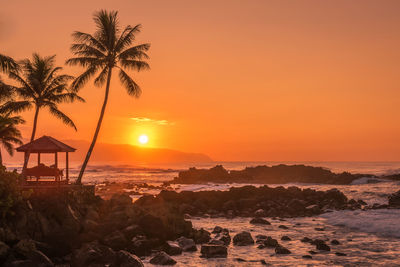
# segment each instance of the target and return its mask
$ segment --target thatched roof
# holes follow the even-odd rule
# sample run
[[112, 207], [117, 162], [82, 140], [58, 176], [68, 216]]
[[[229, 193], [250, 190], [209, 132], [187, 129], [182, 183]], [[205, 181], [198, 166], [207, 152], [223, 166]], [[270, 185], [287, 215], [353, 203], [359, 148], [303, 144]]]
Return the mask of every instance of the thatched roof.
[[38, 153], [45, 153], [66, 152], [74, 152], [76, 149], [69, 146], [49, 136], [43, 136], [41, 137], [21, 146], [15, 149], [19, 152], [23, 152]]

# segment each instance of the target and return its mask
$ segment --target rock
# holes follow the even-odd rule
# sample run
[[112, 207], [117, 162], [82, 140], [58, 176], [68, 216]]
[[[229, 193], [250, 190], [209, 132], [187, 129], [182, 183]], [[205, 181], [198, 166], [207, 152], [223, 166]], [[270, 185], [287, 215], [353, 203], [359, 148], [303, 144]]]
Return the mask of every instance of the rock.
[[271, 225], [271, 223], [264, 219], [259, 217], [255, 217], [257, 218], [253, 218], [250, 222], [252, 224], [270, 225]]
[[97, 265], [95, 264], [102, 266], [107, 265], [111, 265], [115, 260], [115, 252], [111, 249], [105, 246], [100, 244], [97, 241], [89, 243], [83, 244], [80, 248], [73, 251], [71, 258], [71, 266], [78, 267], [83, 267]]
[[389, 201], [389, 206], [393, 206], [396, 207], [400, 206], [400, 190], [392, 194], [388, 197]]
[[177, 262], [166, 253], [162, 251], [159, 251], [150, 261], [150, 263], [156, 265], [175, 265]]
[[123, 229], [122, 232], [127, 239], [131, 239], [135, 236], [141, 234], [143, 234], [143, 231], [139, 225], [133, 224], [134, 225], [130, 225]]
[[116, 258], [115, 263], [111, 266], [114, 267], [144, 267], [144, 265], [142, 261], [135, 255], [123, 250], [120, 250], [120, 251], [116, 253]]
[[235, 258], [236, 261], [241, 262], [246, 262], [246, 260], [241, 258]]
[[194, 235], [193, 235], [195, 243], [200, 244], [206, 243], [210, 241], [211, 237], [210, 236], [210, 232], [207, 231], [202, 228], [199, 230], [194, 230]]
[[181, 247], [183, 251], [197, 251], [197, 248], [195, 243], [193, 239], [189, 239], [185, 237], [182, 236], [176, 240], [178, 243], [179, 247]]
[[98, 223], [92, 220], [88, 219], [86, 219], [83, 224], [84, 231], [87, 232], [93, 232], [97, 230], [99, 225]]
[[10, 247], [4, 243], [5, 242], [0, 241], [0, 263], [7, 258], [10, 250]]
[[347, 256], [347, 254], [339, 252], [336, 252], [335, 255], [340, 256]]
[[225, 243], [221, 240], [215, 239], [213, 239], [209, 241], [208, 244], [217, 245], [225, 245]]
[[223, 229], [223, 228], [219, 226], [215, 226], [212, 232], [213, 233], [221, 233]]
[[13, 261], [9, 264], [7, 264], [7, 267], [29, 267], [36, 266], [38, 265], [33, 262], [34, 261], [28, 260], [15, 260], [17, 261]]
[[171, 256], [178, 255], [182, 254], [182, 248], [176, 243], [171, 241], [167, 241], [165, 246], [164, 250], [167, 254]]
[[311, 243], [312, 241], [313, 240], [307, 237], [303, 237], [305, 238], [301, 239], [301, 242], [306, 243]]
[[115, 250], [121, 250], [126, 248], [128, 243], [128, 241], [123, 234], [119, 231], [115, 231], [110, 234], [106, 236], [103, 240], [103, 242], [106, 246], [110, 247]]
[[316, 204], [312, 205], [306, 207], [306, 211], [313, 215], [318, 214], [322, 213], [321, 212], [321, 211], [320, 207]]
[[231, 241], [231, 236], [230, 238], [229, 231], [226, 229], [222, 229], [224, 230], [220, 233], [216, 235], [214, 239], [220, 241], [221, 241], [225, 244], [224, 245], [228, 246], [229, 245]]
[[238, 246], [242, 246], [253, 245], [254, 243], [254, 241], [250, 233], [245, 231], [242, 232], [237, 234], [236, 234], [233, 239], [233, 244]]
[[312, 251], [307, 251], [312, 255], [313, 255], [317, 254], [317, 252], [310, 250]]
[[49, 267], [54, 266], [53, 262], [44, 254], [40, 251], [38, 250], [34, 250], [29, 253], [28, 258], [29, 259], [36, 264], [42, 267]]
[[110, 205], [114, 207], [118, 207], [130, 205], [132, 204], [132, 199], [128, 196], [130, 195], [124, 194], [113, 194], [110, 200]]
[[330, 248], [327, 244], [323, 243], [317, 243], [316, 245], [316, 249], [323, 251], [330, 251]]
[[17, 253], [25, 257], [28, 257], [29, 254], [37, 250], [36, 245], [34, 241], [30, 239], [22, 239], [24, 240], [20, 240], [15, 246], [14, 244], [13, 250]]
[[285, 229], [289, 229], [287, 226], [283, 225], [279, 225], [278, 228]]
[[313, 228], [317, 231], [325, 231], [325, 229], [323, 228], [316, 227], [318, 228]]
[[279, 246], [279, 244], [277, 240], [272, 238], [273, 237], [268, 236], [264, 241], [263, 244], [267, 247], [275, 247], [275, 248]]
[[209, 258], [223, 258], [227, 257], [227, 247], [223, 245], [218, 245], [206, 244], [201, 246], [201, 251], [202, 257]]
[[266, 261], [262, 259], [261, 261], [260, 259], [260, 263], [263, 265], [267, 265]]
[[145, 232], [146, 236], [150, 238], [153, 237], [163, 239], [165, 239], [166, 235], [166, 233], [171, 232], [166, 228], [161, 219], [150, 214], [147, 214], [142, 217], [141, 217], [139, 221], [139, 225], [143, 230]]
[[291, 238], [285, 235], [281, 237], [281, 240], [284, 241], [290, 241], [291, 239]]
[[335, 239], [331, 241], [331, 244], [334, 245], [338, 245], [341, 243], [337, 240]]
[[275, 253], [278, 254], [291, 254], [290, 250], [287, 249], [287, 248], [280, 246], [279, 246], [275, 248]]
[[302, 258], [307, 259], [312, 259], [312, 256], [310, 255], [303, 255]]
[[255, 217], [266, 217], [267, 215], [266, 211], [263, 209], [259, 209], [255, 211], [254, 214]]

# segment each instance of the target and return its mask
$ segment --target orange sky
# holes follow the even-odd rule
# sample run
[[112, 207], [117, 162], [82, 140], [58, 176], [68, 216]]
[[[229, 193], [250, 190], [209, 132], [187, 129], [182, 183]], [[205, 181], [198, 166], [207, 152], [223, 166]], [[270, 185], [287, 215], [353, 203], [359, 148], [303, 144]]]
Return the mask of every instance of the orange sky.
[[[122, 25], [142, 23], [143, 30], [138, 39], [152, 44], [150, 52], [151, 71], [133, 75], [144, 91], [140, 99], [129, 98], [117, 79], [112, 82], [111, 95], [99, 141], [109, 143], [136, 143], [137, 136], [142, 133], [148, 134], [151, 146], [205, 153], [216, 160], [399, 160], [400, 148], [400, 21], [400, 1], [268, 1], [258, 0], [164, 1], [117, 1], [38, 1], [22, 0], [16, 1], [0, 0], [0, 52], [21, 59], [36, 51], [44, 55], [57, 54], [57, 61], [61, 66], [70, 55], [69, 48], [72, 41], [70, 34], [75, 30], [93, 32], [92, 12], [101, 8], [119, 10]], [[73, 118], [79, 129], [76, 133], [42, 111], [39, 118], [38, 135], [46, 134], [65, 139], [91, 140], [102, 102], [104, 88], [96, 88], [90, 83], [80, 92], [88, 103], [67, 105], [61, 108]], [[28, 121], [23, 128], [26, 137], [31, 130], [31, 112], [25, 116]], [[65, 67], [67, 73], [78, 74], [81, 69]], [[143, 117], [152, 119], [146, 122], [131, 119]]]

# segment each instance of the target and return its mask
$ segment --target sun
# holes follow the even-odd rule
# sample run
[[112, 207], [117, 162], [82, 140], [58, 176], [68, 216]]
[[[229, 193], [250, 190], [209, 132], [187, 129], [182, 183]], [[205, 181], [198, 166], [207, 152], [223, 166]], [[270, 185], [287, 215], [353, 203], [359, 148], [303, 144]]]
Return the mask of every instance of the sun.
[[139, 143], [145, 145], [143, 144], [147, 144], [149, 140], [148, 136], [144, 134], [142, 135], [140, 135], [138, 139]]

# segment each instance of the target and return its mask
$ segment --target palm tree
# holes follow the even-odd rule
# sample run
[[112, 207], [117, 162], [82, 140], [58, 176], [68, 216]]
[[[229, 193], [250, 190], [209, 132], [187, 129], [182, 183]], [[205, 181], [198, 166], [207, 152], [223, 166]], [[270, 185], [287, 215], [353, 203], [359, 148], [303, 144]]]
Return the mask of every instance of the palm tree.
[[[18, 70], [18, 64], [10, 57], [0, 54], [0, 72], [7, 73], [12, 70], [14, 70], [12, 71]], [[11, 97], [13, 93], [12, 89], [6, 84], [2, 81], [0, 76], [0, 100], [4, 100]]]
[[[20, 131], [16, 128], [17, 124], [24, 123], [24, 121], [21, 117], [17, 116], [11, 117], [7, 115], [0, 115], [0, 143], [8, 153], [11, 157], [14, 153], [14, 145], [17, 144], [22, 144], [21, 139], [21, 135]], [[0, 166], [3, 166], [3, 160], [1, 150], [0, 151]]]
[[106, 84], [104, 100], [94, 135], [82, 166], [76, 183], [80, 184], [86, 167], [91, 155], [97, 139], [105, 111], [109, 93], [113, 68], [119, 69], [119, 79], [129, 95], [135, 97], [139, 97], [141, 93], [140, 86], [124, 71], [127, 69], [139, 71], [149, 69], [149, 64], [144, 60], [149, 58], [146, 52], [150, 49], [150, 44], [141, 44], [132, 46], [136, 34], [140, 32], [141, 26], [140, 24], [133, 27], [128, 25], [121, 31], [118, 20], [118, 12], [114, 11], [108, 12], [103, 10], [94, 13], [94, 21], [97, 27], [96, 32], [92, 35], [87, 33], [76, 31], [72, 35], [76, 43], [72, 44], [71, 51], [76, 57], [68, 59], [66, 63], [70, 65], [78, 65], [84, 67], [85, 71], [73, 81], [72, 86], [74, 90], [80, 89], [90, 78], [99, 73], [95, 79], [94, 84], [99, 87]]
[[[52, 115], [61, 120], [65, 124], [76, 129], [74, 122], [58, 108], [58, 104], [65, 103], [70, 103], [76, 101], [84, 102], [84, 99], [79, 96], [76, 91], [69, 89], [68, 85], [68, 81], [73, 80], [72, 76], [61, 74], [57, 74], [63, 69], [60, 67], [55, 67], [55, 56], [42, 57], [34, 52], [32, 60], [26, 59], [20, 62], [21, 71], [15, 71], [11, 70], [8, 76], [20, 86], [10, 86], [18, 98], [6, 101], [0, 108], [0, 113], [19, 113], [28, 110], [35, 109], [32, 132], [30, 141], [34, 140], [37, 127], [38, 117], [40, 109], [47, 108]], [[24, 169], [26, 168], [29, 157], [29, 152], [28, 156], [25, 160]]]

